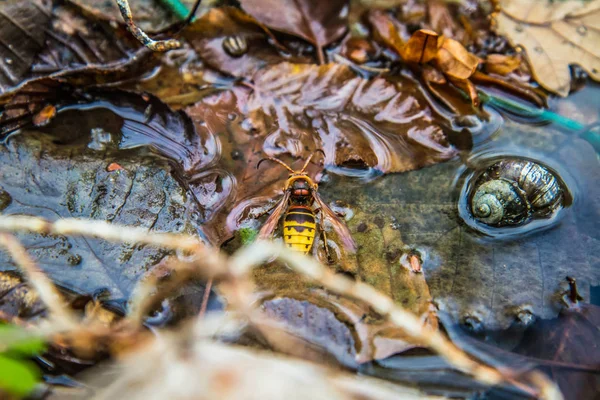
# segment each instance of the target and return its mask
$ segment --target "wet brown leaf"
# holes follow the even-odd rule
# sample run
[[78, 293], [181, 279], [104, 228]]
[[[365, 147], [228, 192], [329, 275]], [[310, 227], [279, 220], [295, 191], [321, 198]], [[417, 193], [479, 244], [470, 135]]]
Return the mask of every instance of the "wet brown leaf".
[[[247, 77], [266, 65], [280, 62], [283, 58], [273, 45], [269, 43], [268, 38], [273, 43], [277, 43], [271, 32], [263, 25], [239, 9], [232, 7], [212, 8], [184, 31], [184, 35], [206, 64], [216, 69], [238, 77]], [[234, 37], [246, 43], [247, 51], [237, 56], [230, 54], [224, 49], [224, 42]]]
[[29, 319], [34, 317], [45, 311], [45, 306], [40, 299], [36, 292], [27, 285], [20, 276], [13, 272], [0, 272], [0, 322], [13, 322], [15, 318], [24, 319]]
[[[550, 320], [539, 320], [525, 332], [523, 341], [516, 350], [517, 353], [547, 361], [548, 368], [552, 379], [558, 383], [565, 398], [571, 400], [596, 399], [600, 389], [600, 340], [600, 307], [575, 301], [566, 308], [562, 310], [558, 318]], [[565, 368], [565, 365], [584, 367], [588, 371], [572, 368]]]
[[485, 60], [484, 67], [487, 73], [491, 73], [500, 75], [504, 76], [514, 71], [521, 66], [521, 58], [515, 55], [489, 54]]
[[468, 51], [466, 49], [461, 43], [453, 39], [444, 36], [441, 40], [441, 44], [436, 59], [436, 63], [439, 69], [445, 74], [450, 77], [463, 80], [469, 78], [476, 70], [481, 60], [476, 56]]
[[242, 9], [270, 28], [300, 37], [315, 45], [317, 49], [317, 54], [320, 62], [324, 63], [323, 47], [339, 39], [346, 30], [346, 18], [343, 13], [347, 5], [346, 0], [331, 0], [327, 1], [313, 0], [241, 0]]
[[419, 64], [426, 63], [432, 60], [437, 56], [440, 39], [441, 39], [437, 33], [426, 29], [420, 29], [414, 33], [407, 42], [401, 54], [403, 59], [408, 62], [419, 63]]
[[473, 107], [479, 107], [480, 101], [479, 96], [477, 92], [477, 89], [473, 83], [468, 79], [456, 79], [449, 77], [450, 82], [455, 86], [460, 89], [470, 97]]
[[[325, 166], [346, 174], [368, 175], [377, 172], [398, 172], [418, 168], [448, 159], [456, 154], [456, 150], [448, 141], [442, 127], [443, 119], [435, 120], [435, 111], [422, 95], [417, 83], [407, 78], [397, 77], [394, 82], [381, 78], [369, 80], [359, 77], [347, 66], [336, 64], [319, 66], [300, 64], [283, 63], [257, 71], [252, 88], [237, 86], [231, 91], [212, 96], [185, 111], [195, 120], [202, 123], [197, 126], [198, 131], [222, 137], [223, 154], [232, 154], [222, 161], [222, 166], [236, 178], [235, 200], [226, 205], [229, 215], [227, 224], [213, 223], [217, 229], [228, 229], [217, 236], [227, 239], [247, 217], [249, 207], [265, 207], [268, 201], [280, 195], [286, 175], [285, 169], [272, 168], [256, 169], [257, 162], [264, 156], [305, 158], [312, 150], [321, 149], [325, 152]], [[315, 165], [315, 174], [324, 167]]]
[[495, 17], [496, 29], [498, 33], [507, 37], [513, 46], [524, 46], [535, 79], [544, 88], [562, 96], [569, 95], [571, 76], [569, 66], [575, 64], [580, 66], [596, 81], [600, 80], [600, 49], [597, 45], [600, 40], [600, 0], [589, 1], [569, 0], [560, 2], [531, 0], [505, 0], [500, 2], [502, 10]]
[[[332, 295], [322, 290], [313, 289], [302, 292], [300, 290], [279, 292], [262, 303], [261, 308], [266, 315], [284, 324], [287, 331], [315, 346], [319, 347], [335, 358], [340, 364], [355, 369], [359, 364], [382, 359], [418, 347], [417, 343], [392, 324], [375, 314], [366, 306], [352, 299]], [[297, 342], [294, 348], [288, 348], [286, 352], [305, 358], [308, 356], [307, 346]], [[324, 354], [321, 357], [319, 361], [323, 361]]]
[[48, 2], [34, 1], [5, 1], [0, 4], [0, 10], [4, 21], [0, 26], [0, 42], [11, 45], [0, 45], [0, 94], [9, 87], [17, 85], [28, 72], [36, 56], [43, 49], [46, 36], [46, 29], [50, 23], [50, 8]]
[[86, 77], [87, 81], [97, 84], [138, 75], [156, 66], [156, 59], [133, 38], [129, 34], [122, 24], [102, 18], [70, 2], [57, 2], [51, 7], [36, 6], [36, 1], [3, 2], [1, 6], [4, 13], [10, 13], [13, 23], [7, 22], [0, 25], [0, 41], [16, 46], [10, 51], [9, 47], [1, 46], [4, 52], [0, 54], [0, 67], [5, 66], [0, 74], [0, 95], [5, 95], [24, 83], [46, 76], [59, 77]]
[[402, 33], [405, 28], [399, 24], [397, 20], [393, 19], [385, 12], [381, 10], [373, 10], [368, 15], [368, 20], [373, 30], [373, 34], [376, 39], [395, 51], [398, 55], [402, 54], [405, 44]]

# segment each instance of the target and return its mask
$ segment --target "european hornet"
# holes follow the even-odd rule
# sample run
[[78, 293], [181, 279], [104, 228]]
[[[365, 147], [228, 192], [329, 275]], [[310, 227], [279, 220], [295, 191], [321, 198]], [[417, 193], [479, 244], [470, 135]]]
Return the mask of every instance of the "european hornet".
[[[257, 170], [263, 161], [273, 161], [285, 167], [290, 173], [284, 188], [284, 193], [280, 200], [267, 212], [273, 210], [271, 214], [259, 232], [259, 239], [269, 239], [278, 226], [283, 214], [283, 239], [286, 246], [291, 249], [306, 254], [312, 250], [318, 224], [328, 259], [330, 259], [325, 230], [323, 225], [325, 220], [329, 222], [347, 250], [353, 253], [356, 249], [356, 245], [346, 225], [321, 198], [318, 193], [318, 186], [305, 172], [314, 154], [308, 157], [301, 170], [295, 171], [281, 160], [272, 157], [261, 159], [257, 166]], [[316, 215], [321, 216], [317, 223]]]

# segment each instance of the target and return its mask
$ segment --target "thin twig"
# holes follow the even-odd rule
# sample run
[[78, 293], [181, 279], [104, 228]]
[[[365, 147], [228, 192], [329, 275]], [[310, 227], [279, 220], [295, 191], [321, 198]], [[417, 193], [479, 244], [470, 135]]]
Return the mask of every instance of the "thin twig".
[[206, 311], [208, 304], [213, 282], [213, 278], [209, 278], [205, 286], [204, 291], [203, 297], [200, 310], [198, 316], [199, 318], [203, 318], [206, 312]]
[[116, 0], [121, 14], [126, 24], [128, 31], [141, 43], [153, 51], [162, 52], [174, 49], [181, 47], [181, 43], [174, 39], [156, 41], [150, 38], [142, 29], [137, 26], [133, 20], [132, 13], [129, 5], [128, 0]]
[[[215, 249], [208, 248], [196, 238], [189, 236], [165, 233], [151, 233], [144, 229], [112, 225], [104, 222], [88, 220], [68, 219], [52, 222], [37, 217], [17, 216], [0, 216], [0, 231], [28, 231], [66, 235], [73, 234], [98, 237], [117, 242], [136, 242], [189, 251], [193, 255], [186, 264], [191, 275], [203, 275], [208, 278], [220, 276], [221, 280], [220, 286], [221, 292], [225, 294], [231, 308], [246, 316], [250, 315], [253, 309], [251, 298], [253, 285], [250, 279], [250, 271], [275, 256], [302, 275], [317, 282], [333, 292], [360, 300], [391, 321], [406, 333], [444, 357], [448, 362], [459, 370], [469, 374], [479, 381], [491, 385], [514, 382], [517, 377], [511, 370], [497, 370], [470, 357], [439, 332], [432, 329], [413, 314], [395, 304], [393, 300], [365, 283], [353, 281], [333, 272], [322, 266], [314, 259], [288, 250], [271, 242], [259, 241], [250, 246], [240, 250], [228, 260]], [[563, 398], [557, 387], [542, 374], [533, 372], [526, 376], [539, 390], [533, 394], [549, 400], [558, 400]], [[53, 284], [38, 270], [31, 282], [38, 281], [39, 274], [46, 286]], [[55, 301], [47, 295], [41, 298], [45, 301]], [[3, 235], [4, 239], [10, 241], [10, 235]], [[43, 286], [45, 293], [53, 290]], [[60, 307], [55, 304], [53, 308]]]
[[69, 310], [68, 306], [52, 282], [35, 263], [28, 254], [17, 238], [11, 234], [5, 233], [0, 233], [0, 245], [4, 247], [24, 274], [29, 282], [37, 292], [41, 300], [46, 304], [51, 318], [54, 318], [59, 324], [65, 328], [74, 328], [77, 324], [77, 319]]

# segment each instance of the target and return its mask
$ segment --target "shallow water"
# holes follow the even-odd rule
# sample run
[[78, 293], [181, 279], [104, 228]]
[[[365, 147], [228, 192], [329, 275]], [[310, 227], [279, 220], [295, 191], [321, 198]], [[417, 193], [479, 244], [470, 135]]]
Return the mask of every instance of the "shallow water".
[[[476, 329], [493, 329], [506, 328], [517, 319], [521, 310], [543, 318], [555, 317], [560, 304], [558, 292], [565, 287], [565, 276], [576, 277], [586, 302], [590, 300], [590, 286], [598, 285], [600, 277], [600, 231], [598, 227], [600, 212], [600, 163], [592, 145], [578, 136], [577, 132], [569, 132], [550, 125], [531, 125], [516, 122], [506, 118], [502, 128], [490, 138], [474, 146], [473, 150], [445, 163], [405, 173], [388, 175], [366, 184], [351, 179], [332, 176], [320, 189], [323, 196], [331, 200], [343, 199], [356, 209], [369, 210], [374, 218], [382, 216], [399, 231], [404, 242], [421, 253], [425, 277], [435, 300], [442, 310], [449, 312], [459, 322], [478, 323]], [[565, 183], [573, 202], [548, 220], [535, 220], [517, 227], [493, 228], [477, 222], [468, 208], [465, 187], [473, 173], [490, 164], [492, 160], [518, 156], [535, 160], [556, 172]]]

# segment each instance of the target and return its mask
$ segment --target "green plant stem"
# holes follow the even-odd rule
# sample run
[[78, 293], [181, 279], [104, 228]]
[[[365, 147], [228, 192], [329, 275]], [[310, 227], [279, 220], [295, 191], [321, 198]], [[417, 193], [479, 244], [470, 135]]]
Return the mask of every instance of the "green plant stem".
[[190, 11], [184, 3], [179, 0], [160, 0], [161, 4], [180, 19], [182, 20], [186, 19]]
[[490, 105], [495, 106], [525, 117], [538, 118], [546, 121], [555, 123], [565, 128], [578, 131], [583, 129], [584, 125], [579, 122], [560, 115], [548, 110], [530, 106], [524, 103], [516, 101], [511, 99], [494, 96], [482, 91], [477, 91], [482, 101]]

